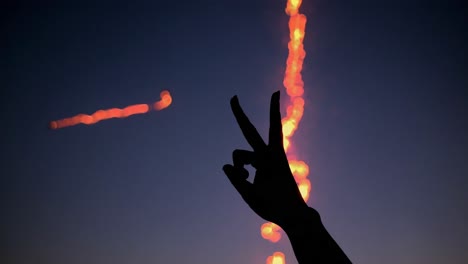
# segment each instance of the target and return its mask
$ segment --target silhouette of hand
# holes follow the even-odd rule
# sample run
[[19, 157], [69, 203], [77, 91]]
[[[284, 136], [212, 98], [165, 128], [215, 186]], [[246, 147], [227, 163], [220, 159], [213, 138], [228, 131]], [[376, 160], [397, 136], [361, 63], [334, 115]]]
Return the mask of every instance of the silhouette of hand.
[[[290, 223], [308, 207], [302, 198], [290, 169], [286, 155], [283, 146], [283, 139], [280, 109], [280, 91], [273, 93], [271, 98], [269, 139], [268, 146], [264, 141], [243, 111], [236, 96], [231, 99], [231, 107], [234, 115], [247, 141], [253, 149], [253, 151], [241, 150], [234, 150], [233, 155], [233, 165], [228, 164], [224, 165], [223, 170], [231, 182], [251, 209], [261, 217], [266, 220], [277, 224], [283, 228], [294, 223]], [[256, 170], [255, 177], [252, 183], [247, 180], [249, 174], [243, 165], [252, 165]]]

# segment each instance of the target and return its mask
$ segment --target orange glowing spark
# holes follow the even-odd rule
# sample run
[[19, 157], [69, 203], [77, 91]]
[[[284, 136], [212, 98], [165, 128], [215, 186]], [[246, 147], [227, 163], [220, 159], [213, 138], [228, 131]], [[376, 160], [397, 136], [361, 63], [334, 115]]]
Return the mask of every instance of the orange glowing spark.
[[285, 11], [288, 15], [292, 16], [296, 15], [299, 11], [299, 8], [302, 2], [302, 0], [290, 0], [287, 2], [287, 6], [285, 10]]
[[[133, 115], [146, 113], [150, 111], [150, 106], [147, 104], [137, 104], [135, 105], [131, 105], [124, 108], [123, 109], [115, 108], [104, 110], [99, 110], [92, 114], [93, 115], [79, 114], [72, 117], [54, 121], [51, 121], [49, 125], [51, 129], [57, 129], [75, 125], [80, 124], [84, 124], [89, 125], [94, 124], [100, 121], [113, 118], [125, 118]], [[162, 91], [160, 95], [162, 99], [154, 104], [154, 110], [161, 110], [168, 107], [172, 102], [172, 97], [168, 91]]]
[[161, 110], [167, 108], [172, 102], [172, 98], [169, 92], [165, 90], [166, 91], [162, 91], [160, 95], [161, 99], [161, 100], [155, 103], [154, 104], [154, 109], [157, 110]]
[[279, 241], [281, 237], [281, 233], [279, 233], [280, 229], [280, 227], [274, 223], [268, 222], [264, 224], [263, 224], [261, 228], [261, 234], [263, 238], [272, 242], [275, 243]]
[[266, 261], [266, 264], [285, 264], [285, 255], [281, 252], [275, 252], [273, 255], [268, 257]]
[[[304, 48], [303, 42], [305, 35], [305, 29], [307, 20], [305, 15], [298, 13], [303, 0], [288, 0], [285, 12], [290, 16], [289, 21], [290, 40], [288, 44], [288, 50], [289, 50], [283, 84], [290, 99], [290, 103], [287, 107], [286, 117], [282, 118], [283, 132], [283, 147], [288, 155], [292, 147], [291, 139], [297, 129], [300, 122], [303, 116], [305, 102], [303, 98], [304, 88], [304, 84], [301, 73], [303, 66], [303, 62], [306, 55]], [[303, 199], [307, 202], [311, 188], [311, 184], [307, 177], [309, 173], [309, 166], [303, 161], [299, 161], [292, 159], [288, 156], [289, 165]], [[273, 242], [277, 242], [281, 237], [278, 226], [272, 223], [264, 223], [261, 228], [262, 237]], [[275, 252], [273, 256], [268, 257], [267, 264], [286, 264], [284, 254], [280, 252]]]

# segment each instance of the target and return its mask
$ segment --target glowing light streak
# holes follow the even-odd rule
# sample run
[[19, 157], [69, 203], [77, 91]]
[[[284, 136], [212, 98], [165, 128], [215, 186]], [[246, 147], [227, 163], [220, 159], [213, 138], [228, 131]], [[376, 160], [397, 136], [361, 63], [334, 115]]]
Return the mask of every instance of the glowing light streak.
[[[133, 115], [140, 114], [144, 114], [150, 111], [151, 109], [150, 105], [146, 104], [136, 104], [125, 107], [124, 109], [114, 108], [103, 110], [99, 110], [94, 113], [90, 115], [84, 114], [79, 114], [71, 117], [49, 122], [49, 127], [52, 129], [58, 129], [70, 126], [81, 124], [91, 125], [104, 120], [115, 118], [125, 118]], [[153, 104], [153, 109], [158, 111], [167, 108], [172, 102], [172, 97], [168, 91], [162, 91], [160, 95], [162, 99]]]
[[[288, 0], [285, 11], [289, 16], [289, 22], [290, 40], [288, 44], [288, 57], [286, 61], [286, 68], [283, 83], [290, 101], [287, 107], [286, 116], [282, 119], [283, 129], [283, 146], [287, 154], [291, 154], [292, 137], [296, 131], [303, 116], [305, 102], [303, 98], [304, 90], [304, 84], [301, 73], [303, 66], [303, 62], [306, 55], [303, 43], [307, 19], [305, 15], [298, 13], [303, 0]], [[311, 189], [311, 182], [307, 179], [310, 169], [306, 162], [293, 159], [288, 155], [289, 165], [303, 199], [307, 203]], [[274, 243], [278, 242], [281, 238], [280, 227], [272, 223], [266, 223], [261, 226], [261, 231], [262, 237]], [[272, 256], [268, 257], [266, 263], [269, 264], [286, 264], [284, 253], [276, 252]]]

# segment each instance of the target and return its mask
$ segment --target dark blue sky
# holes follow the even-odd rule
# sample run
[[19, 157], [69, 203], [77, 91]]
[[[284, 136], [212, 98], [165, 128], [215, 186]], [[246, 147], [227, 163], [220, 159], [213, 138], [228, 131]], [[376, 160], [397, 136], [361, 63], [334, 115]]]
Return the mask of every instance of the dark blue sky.
[[[182, 0], [90, 4], [50, 1], [40, 4], [1, 4], [1, 87], [2, 147], [0, 191], [2, 263], [262, 263], [275, 250], [285, 251], [288, 263], [296, 263], [287, 240], [274, 245], [262, 239], [258, 230], [262, 222], [244, 203], [220, 170], [229, 161], [233, 148], [248, 148], [231, 114], [228, 101], [235, 93], [263, 136], [268, 128], [268, 105], [271, 92], [281, 89], [287, 51], [288, 29], [283, 0], [234, 1]], [[310, 163], [313, 188], [309, 204], [320, 212], [325, 225], [354, 263], [465, 263], [468, 258], [467, 195], [468, 182], [467, 37], [467, 5], [461, 1], [365, 1], [304, 0], [301, 10], [308, 18], [305, 46], [307, 53], [303, 74], [306, 86], [306, 108], [303, 122], [294, 140], [299, 158]], [[82, 125], [55, 131], [46, 129], [50, 120], [103, 109], [156, 101], [164, 88], [171, 91], [175, 102], [168, 109], [122, 120], [108, 120], [92, 126]]]

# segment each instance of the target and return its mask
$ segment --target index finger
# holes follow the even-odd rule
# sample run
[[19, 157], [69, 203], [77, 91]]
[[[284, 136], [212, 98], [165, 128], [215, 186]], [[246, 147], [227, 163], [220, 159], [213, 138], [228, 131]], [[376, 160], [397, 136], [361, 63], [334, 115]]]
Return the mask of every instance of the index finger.
[[247, 141], [252, 147], [254, 151], [258, 151], [266, 148], [266, 145], [262, 138], [256, 129], [245, 114], [242, 109], [239, 103], [237, 96], [234, 96], [230, 102], [232, 111], [243, 134]]

